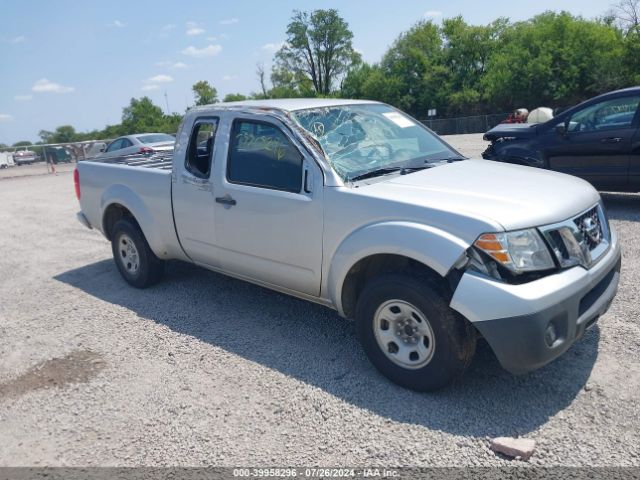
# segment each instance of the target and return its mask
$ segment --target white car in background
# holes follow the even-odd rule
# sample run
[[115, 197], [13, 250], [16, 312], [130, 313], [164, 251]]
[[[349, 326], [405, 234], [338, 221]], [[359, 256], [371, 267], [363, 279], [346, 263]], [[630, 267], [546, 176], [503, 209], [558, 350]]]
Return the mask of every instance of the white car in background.
[[100, 158], [121, 156], [137, 154], [151, 154], [166, 151], [172, 151], [175, 143], [175, 136], [162, 133], [145, 133], [143, 134], [136, 134], [119, 137], [114, 140], [107, 146], [105, 151], [96, 156]]
[[0, 152], [0, 169], [7, 168], [11, 166], [15, 165], [13, 158], [13, 154], [10, 152]]
[[32, 151], [25, 148], [25, 149], [17, 151], [13, 153], [13, 160], [17, 166], [23, 165], [27, 165], [31, 164], [40, 160], [40, 159], [36, 153]]
[[95, 142], [84, 145], [84, 159], [92, 158], [102, 154], [106, 150], [107, 146], [107, 142]]

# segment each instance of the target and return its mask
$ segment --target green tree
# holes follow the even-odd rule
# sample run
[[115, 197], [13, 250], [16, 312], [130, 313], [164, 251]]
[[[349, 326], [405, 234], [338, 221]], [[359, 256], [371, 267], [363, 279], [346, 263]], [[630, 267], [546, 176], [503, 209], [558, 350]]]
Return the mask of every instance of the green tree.
[[103, 130], [99, 132], [99, 135], [94, 139], [112, 139], [117, 137], [128, 133], [125, 129], [121, 123], [116, 125], [107, 125]]
[[148, 132], [154, 132], [162, 129], [164, 120], [164, 115], [161, 108], [153, 104], [151, 100], [146, 96], [139, 99], [132, 98], [129, 105], [123, 109], [121, 129], [117, 129], [124, 134], [130, 134]]
[[519, 22], [505, 29], [495, 52], [490, 59], [483, 80], [485, 88], [493, 106], [503, 109], [511, 109], [518, 106], [536, 107], [542, 105], [553, 107], [571, 105], [584, 99], [626, 85], [625, 70], [622, 66], [624, 58], [624, 45], [621, 31], [603, 22], [586, 20], [580, 17], [575, 17], [566, 12], [559, 13], [547, 12], [524, 22]]
[[272, 84], [272, 88], [267, 93], [267, 98], [285, 98], [308, 97], [316, 97], [316, 92], [310, 79], [305, 75], [300, 72], [294, 72], [276, 64], [272, 69], [270, 80]]
[[73, 126], [69, 125], [64, 125], [56, 128], [54, 132], [47, 131], [45, 130], [41, 130], [38, 135], [44, 143], [65, 143], [79, 141], [83, 139], [83, 135], [78, 133]]
[[158, 130], [159, 132], [173, 134], [177, 133], [180, 124], [183, 118], [183, 115], [176, 113], [169, 115], [164, 115], [162, 121], [161, 125]]
[[218, 100], [217, 95], [217, 91], [207, 80], [202, 80], [195, 83], [192, 87], [193, 93], [194, 91], [195, 103], [197, 105], [206, 105], [216, 103]]
[[396, 106], [416, 116], [426, 115], [428, 108], [436, 108], [440, 110], [446, 105], [445, 100], [449, 78], [446, 70], [443, 65], [442, 40], [438, 26], [429, 20], [415, 24], [410, 30], [401, 34], [384, 55], [380, 64], [372, 69], [370, 77], [362, 85], [364, 97], [381, 100]]
[[287, 42], [276, 54], [276, 75], [280, 72], [291, 72], [295, 81], [305, 78], [310, 81], [316, 94], [327, 95], [332, 92], [333, 86], [342, 75], [346, 73], [353, 64], [358, 62], [360, 57], [353, 47], [352, 42], [353, 35], [348, 25], [335, 9], [324, 10], [320, 9], [312, 12], [295, 11], [287, 28]]
[[33, 145], [31, 141], [18, 141], [11, 146], [14, 147], [18, 147], [29, 146]]
[[626, 85], [636, 85], [640, 84], [640, 26], [628, 31], [624, 39], [624, 59], [623, 64], [627, 70], [627, 78]]
[[227, 102], [240, 101], [246, 100], [247, 98], [246, 96], [239, 93], [231, 93], [226, 95], [223, 99], [223, 102]]
[[449, 19], [445, 19], [442, 23], [443, 49], [443, 66], [447, 71], [449, 79], [447, 86], [448, 92], [446, 96], [447, 113], [452, 114], [467, 113], [479, 113], [484, 110], [484, 105], [487, 100], [482, 79], [486, 73], [488, 64], [498, 45], [499, 40], [503, 32], [508, 25], [508, 20], [503, 18], [498, 19], [488, 25], [473, 26], [466, 23], [461, 16]]
[[372, 75], [374, 70], [376, 67], [364, 62], [362, 62], [353, 67], [347, 74], [343, 80], [340, 91], [341, 96], [345, 98], [365, 98], [366, 96], [364, 87], [366, 83]]

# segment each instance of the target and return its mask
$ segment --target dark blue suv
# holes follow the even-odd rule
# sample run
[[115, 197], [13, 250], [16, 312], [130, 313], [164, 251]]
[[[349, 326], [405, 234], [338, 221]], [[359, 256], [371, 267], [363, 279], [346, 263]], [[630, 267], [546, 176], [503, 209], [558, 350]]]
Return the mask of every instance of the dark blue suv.
[[640, 188], [640, 87], [633, 87], [604, 94], [584, 102], [563, 112], [547, 122], [539, 124], [500, 124], [483, 135], [491, 144], [483, 154], [485, 159], [549, 169], [577, 176], [588, 181], [601, 190], [639, 192]]

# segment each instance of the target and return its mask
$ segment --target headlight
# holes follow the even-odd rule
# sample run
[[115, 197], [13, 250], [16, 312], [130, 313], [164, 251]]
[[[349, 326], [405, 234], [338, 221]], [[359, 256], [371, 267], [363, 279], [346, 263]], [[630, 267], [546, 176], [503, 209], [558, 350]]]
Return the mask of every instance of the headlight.
[[475, 247], [485, 253], [499, 264], [516, 274], [551, 269], [556, 267], [550, 252], [542, 238], [535, 229], [498, 233], [489, 233], [481, 235], [474, 243]]

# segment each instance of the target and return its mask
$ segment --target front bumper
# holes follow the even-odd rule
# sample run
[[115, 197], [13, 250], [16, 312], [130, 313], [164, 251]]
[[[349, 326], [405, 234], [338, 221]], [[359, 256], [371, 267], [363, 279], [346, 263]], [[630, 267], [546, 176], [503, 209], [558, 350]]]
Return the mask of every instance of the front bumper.
[[493, 143], [490, 143], [488, 147], [483, 151], [481, 155], [483, 159], [488, 160], [496, 160], [497, 156]]
[[[464, 274], [452, 298], [451, 307], [466, 317], [478, 330], [488, 342], [502, 366], [511, 373], [520, 374], [542, 367], [564, 353], [609, 307], [617, 292], [621, 262], [621, 252], [616, 232], [611, 228], [611, 245], [606, 254], [588, 270], [582, 267], [575, 267], [535, 281], [519, 285], [502, 283], [471, 272]], [[544, 336], [552, 323], [557, 337], [552, 341]]]

